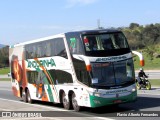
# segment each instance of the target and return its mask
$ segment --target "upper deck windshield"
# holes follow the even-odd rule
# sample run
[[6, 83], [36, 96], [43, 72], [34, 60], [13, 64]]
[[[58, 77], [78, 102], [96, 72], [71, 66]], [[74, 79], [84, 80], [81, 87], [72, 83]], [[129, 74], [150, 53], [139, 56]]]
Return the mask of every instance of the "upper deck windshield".
[[122, 50], [124, 50], [119, 52], [122, 52], [120, 53], [119, 54], [124, 54], [124, 51], [125, 51], [128, 52], [129, 48], [127, 41], [124, 35], [122, 34], [124, 33], [118, 32], [114, 32], [112, 33], [105, 33], [97, 34], [85, 35], [84, 34], [82, 38], [84, 43], [86, 54], [86, 55], [91, 56], [96, 56], [96, 54], [98, 54], [103, 56], [110, 55], [106, 53], [108, 52], [106, 51], [109, 51], [113, 53], [114, 55], [119, 55], [114, 53], [118, 53], [117, 51]]

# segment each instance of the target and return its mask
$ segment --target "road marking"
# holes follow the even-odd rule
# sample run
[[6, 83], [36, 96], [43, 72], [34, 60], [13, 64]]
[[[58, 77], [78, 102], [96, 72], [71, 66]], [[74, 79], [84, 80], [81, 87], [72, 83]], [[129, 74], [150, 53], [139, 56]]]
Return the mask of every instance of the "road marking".
[[0, 91], [12, 91], [11, 89], [7, 89], [3, 88], [5, 89], [1, 88], [0, 87]]
[[11, 111], [11, 109], [6, 109], [0, 108], [1, 111]]
[[114, 119], [102, 117], [93, 117], [97, 119], [108, 120], [116, 120]]
[[160, 94], [150, 93], [138, 93], [136, 94], [143, 95], [141, 94], [148, 95], [153, 95], [160, 96]]
[[[72, 112], [75, 110], [68, 110], [57, 108], [50, 107], [41, 105], [33, 104], [31, 104], [27, 103], [14, 100], [4, 99], [5, 98], [0, 98], [0, 100], [12, 102], [23, 104], [35, 107], [39, 107], [48, 109], [58, 111], [68, 111]], [[85, 117], [88, 118], [94, 119], [93, 118], [104, 120], [116, 120], [114, 119], [103, 117], [99, 117], [92, 115], [90, 115], [78, 112], [74, 112], [74, 114], [75, 114], [79, 115], [77, 114], [84, 116], [85, 119]], [[7, 111], [9, 110], [7, 109], [6, 109]]]
[[19, 101], [6, 99], [2, 98], [0, 98], [0, 100], [13, 102], [27, 105], [31, 106], [35, 106], [43, 108], [51, 109], [51, 110], [64, 111], [68, 111], [68, 110], [57, 108], [49, 107], [41, 105], [33, 104], [31, 104]]

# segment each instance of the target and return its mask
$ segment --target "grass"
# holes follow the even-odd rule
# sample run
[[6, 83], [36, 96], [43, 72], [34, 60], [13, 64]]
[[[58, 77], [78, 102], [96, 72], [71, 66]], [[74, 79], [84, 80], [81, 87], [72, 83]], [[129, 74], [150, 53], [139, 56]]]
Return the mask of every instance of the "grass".
[[160, 80], [158, 79], [159, 80], [152, 79], [154, 80], [149, 80], [151, 84], [151, 86], [155, 86], [160, 87]]
[[[160, 59], [160, 58], [154, 58], [151, 60], [148, 56], [148, 54], [144, 52], [143, 54], [145, 62], [145, 66], [143, 66], [144, 70], [160, 70], [160, 61], [159, 63]], [[133, 58], [134, 62], [135, 70], [140, 70], [138, 69], [142, 66], [140, 66], [140, 62], [138, 56], [136, 56]]]
[[0, 75], [7, 74], [10, 72], [10, 68], [8, 67], [6, 68], [0, 68]]
[[11, 81], [11, 78], [0, 78], [0, 81]]

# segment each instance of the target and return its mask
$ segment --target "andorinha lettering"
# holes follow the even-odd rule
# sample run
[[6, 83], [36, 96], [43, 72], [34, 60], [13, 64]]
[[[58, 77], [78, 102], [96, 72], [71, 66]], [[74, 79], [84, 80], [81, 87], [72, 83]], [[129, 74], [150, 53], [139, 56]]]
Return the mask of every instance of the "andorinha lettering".
[[31, 68], [38, 68], [42, 66], [47, 67], [51, 67], [56, 66], [55, 61], [54, 63], [54, 59], [50, 58], [52, 59], [38, 60], [39, 61], [33, 60], [27, 60], [28, 62], [28, 66], [26, 67]]
[[127, 58], [126, 56], [120, 56], [118, 57], [112, 57], [104, 58], [100, 58], [96, 59], [96, 62], [111, 61], [112, 60], [123, 60]]
[[129, 92], [125, 89], [120, 90], [110, 91], [106, 92], [106, 94], [111, 94], [120, 93]]

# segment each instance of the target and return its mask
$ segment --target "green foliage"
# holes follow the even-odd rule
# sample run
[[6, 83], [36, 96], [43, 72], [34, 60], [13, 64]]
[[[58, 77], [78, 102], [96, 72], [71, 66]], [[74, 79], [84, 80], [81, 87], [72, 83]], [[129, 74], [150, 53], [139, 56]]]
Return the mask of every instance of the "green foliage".
[[[148, 49], [143, 49], [139, 51], [140, 53], [141, 51], [144, 57], [145, 62], [145, 66], [143, 67], [145, 71], [146, 70], [155, 70], [160, 69], [160, 61], [159, 63], [160, 59], [160, 58], [155, 58], [154, 56], [150, 56], [148, 51], [146, 50]], [[138, 56], [136, 56], [132, 59], [134, 60], [134, 65], [136, 70], [140, 70], [138, 69], [142, 66], [140, 66], [140, 62]], [[160, 51], [160, 47], [159, 50], [156, 46], [155, 48], [152, 49], [156, 49], [157, 52]]]
[[[160, 56], [160, 25], [159, 23], [147, 25], [146, 26], [142, 26], [136, 23], [131, 23], [129, 27], [121, 28], [121, 29], [124, 33], [128, 40], [130, 46], [132, 50], [139, 50], [143, 51], [144, 58], [145, 60], [145, 64], [144, 68], [147, 69], [160, 69], [160, 58], [156, 58], [155, 55], [156, 54]], [[135, 68], [138, 69], [139, 69], [140, 65], [139, 64], [139, 59], [137, 56], [134, 58], [135, 62]]]
[[151, 85], [153, 86], [160, 87], [160, 80], [150, 80]]
[[6, 68], [0, 68], [0, 75], [7, 74], [10, 72], [10, 68], [8, 67]]
[[[157, 44], [160, 44], [160, 24], [156, 23], [155, 25], [153, 24], [148, 25], [144, 26], [140, 26], [139, 24], [135, 23], [131, 23], [129, 27], [121, 28], [128, 40], [129, 44], [132, 50], [133, 48], [133, 50], [142, 49], [148, 47], [153, 46]], [[149, 47], [148, 50], [150, 50]], [[148, 51], [151, 52], [152, 52], [153, 51]], [[149, 53], [151, 54], [153, 53]]]
[[0, 48], [0, 68], [7, 67], [9, 66], [9, 47], [7, 46], [8, 47]]
[[11, 81], [11, 78], [1, 78], [0, 81]]

